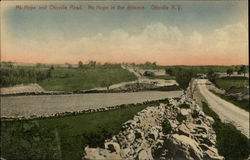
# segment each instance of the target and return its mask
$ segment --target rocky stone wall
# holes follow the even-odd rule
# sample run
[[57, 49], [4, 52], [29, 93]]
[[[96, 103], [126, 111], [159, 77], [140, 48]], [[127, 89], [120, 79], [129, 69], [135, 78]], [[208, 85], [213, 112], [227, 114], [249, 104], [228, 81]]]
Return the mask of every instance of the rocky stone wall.
[[143, 110], [134, 116], [133, 120], [130, 120], [123, 124], [122, 129], [120, 133], [105, 141], [104, 148], [91, 148], [87, 147], [84, 149], [85, 155], [82, 159], [147, 159], [186, 160], [221, 160], [224, 158], [219, 155], [215, 146], [216, 140], [216, 136], [214, 131], [212, 128], [213, 118], [207, 116], [202, 112], [200, 106], [185, 95], [180, 98], [170, 99], [168, 104], [160, 104], [159, 106], [149, 107]]
[[75, 115], [90, 113], [101, 112], [103, 112], [118, 109], [126, 107], [135, 107], [139, 105], [153, 103], [159, 103], [166, 100], [167, 99], [161, 99], [157, 100], [151, 101], [146, 101], [141, 103], [125, 104], [113, 106], [106, 107], [102, 108], [90, 109], [79, 111], [69, 112], [65, 112], [53, 114], [46, 115], [40, 116], [34, 115], [30, 117], [17, 116], [9, 117], [11, 116], [5, 117], [6, 116], [1, 116], [1, 120], [7, 121], [20, 120], [37, 119], [49, 118], [56, 117], [70, 116]]

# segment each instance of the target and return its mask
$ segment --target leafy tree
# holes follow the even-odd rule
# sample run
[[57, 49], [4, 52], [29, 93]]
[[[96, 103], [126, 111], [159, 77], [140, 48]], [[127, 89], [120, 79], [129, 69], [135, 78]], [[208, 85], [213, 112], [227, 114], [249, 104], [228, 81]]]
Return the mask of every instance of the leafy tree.
[[156, 62], [153, 62], [152, 65], [154, 67], [158, 66], [157, 65]]
[[151, 66], [151, 63], [147, 61], [147, 63], [146, 61], [144, 65], [147, 66]]
[[227, 71], [227, 75], [231, 76], [233, 73], [233, 69], [227, 69], [226, 73]]
[[182, 89], [186, 89], [188, 87], [189, 83], [191, 80], [191, 79], [195, 77], [195, 75], [193, 71], [194, 70], [180, 69], [180, 71], [175, 74], [176, 80], [179, 85]]
[[55, 69], [54, 65], [51, 65], [50, 70], [54, 70]]
[[240, 66], [240, 69], [238, 70], [238, 74], [242, 74], [243, 72], [244, 76], [245, 77], [246, 72], [247, 74], [247, 69], [245, 65]]
[[71, 64], [66, 62], [65, 65], [67, 65], [69, 69], [73, 67], [72, 66]]
[[144, 66], [147, 67], [152, 68], [156, 68], [157, 65], [156, 62], [152, 62], [152, 63], [147, 61], [147, 62], [144, 63]]
[[166, 68], [165, 71], [165, 73], [170, 75], [173, 76], [173, 70], [169, 68]]
[[78, 63], [78, 67], [81, 68], [83, 68], [83, 64], [82, 61], [79, 61]]
[[95, 67], [96, 65], [96, 61], [91, 61], [93, 60], [89, 61], [88, 65], [91, 67]]
[[213, 70], [209, 70], [208, 74], [207, 72], [207, 77], [211, 82], [215, 82], [216, 76], [215, 72]]

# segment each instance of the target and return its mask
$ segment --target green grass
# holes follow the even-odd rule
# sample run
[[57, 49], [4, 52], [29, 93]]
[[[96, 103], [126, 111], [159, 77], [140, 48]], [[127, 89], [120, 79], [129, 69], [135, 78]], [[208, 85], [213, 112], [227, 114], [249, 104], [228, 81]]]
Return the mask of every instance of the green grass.
[[169, 134], [171, 132], [172, 128], [170, 123], [166, 118], [162, 123], [162, 132], [165, 134]]
[[226, 96], [222, 94], [220, 94], [210, 90], [212, 93], [229, 102], [249, 112], [249, 100], [240, 100], [242, 101], [236, 100], [238, 99], [232, 96]]
[[52, 71], [52, 77], [39, 82], [39, 86], [40, 85], [47, 90], [56, 91], [74, 91], [85, 90], [98, 87], [106, 87], [109, 85], [127, 81], [131, 81], [136, 80], [136, 77], [131, 73], [121, 68], [100, 68], [78, 69], [67, 69], [59, 68]]
[[232, 87], [245, 87], [249, 86], [249, 80], [248, 78], [240, 77], [227, 77], [223, 78], [220, 78], [215, 80], [216, 85], [220, 88], [225, 89], [223, 90], [228, 90]]
[[[79, 160], [83, 155], [83, 150], [86, 145], [90, 145], [92, 147], [98, 146], [103, 147], [103, 143], [105, 139], [110, 138], [122, 130], [122, 123], [126, 122], [127, 120], [132, 119], [135, 114], [148, 106], [152, 106], [159, 105], [159, 102], [149, 102], [146, 104], [142, 104], [110, 111], [75, 115], [77, 116], [68, 116], [53, 118], [37, 119], [33, 120], [11, 121], [1, 121], [1, 156], [8, 159], [21, 159], [19, 160], [28, 159], [60, 159], [60, 157], [65, 160]], [[165, 100], [161, 103], [168, 103], [168, 100]]]
[[247, 159], [250, 153], [250, 144], [249, 139], [233, 126], [232, 124], [228, 123], [222, 123], [219, 117], [214, 111], [209, 108], [207, 103], [203, 102], [202, 103], [202, 107], [205, 114], [214, 118], [215, 121], [212, 126], [214, 130], [216, 133], [216, 146], [218, 149], [219, 154], [225, 157], [225, 160], [240, 160]]
[[119, 65], [108, 65], [110, 66], [100, 65], [95, 67], [91, 67], [86, 65], [81, 68], [76, 68], [54, 67], [34, 67], [26, 66], [24, 67], [18, 66], [11, 68], [0, 68], [0, 86], [3, 87], [14, 86], [12, 85], [20, 84], [37, 83], [45, 89], [49, 91], [69, 91], [67, 92], [85, 90], [94, 88], [99, 87], [106, 87], [117, 83], [136, 80], [137, 79], [135, 75], [124, 69]]
[[[196, 73], [202, 73], [206, 74], [211, 70], [213, 70], [215, 72], [225, 72], [228, 70], [226, 69], [231, 69], [237, 67], [241, 67], [239, 66], [217, 66], [213, 65], [215, 66], [210, 65], [196, 66], [187, 66], [183, 65], [169, 66], [159, 66], [161, 65], [154, 66], [152, 65], [148, 66], [144, 64], [141, 64], [136, 66], [143, 69], [170, 69], [175, 72], [176, 71], [180, 70], [178, 69], [183, 69], [192, 70]], [[248, 67], [247, 65], [247, 69], [248, 71]]]
[[171, 80], [175, 80], [175, 77], [170, 75], [155, 75], [157, 76], [148, 77], [151, 79], [158, 79]]

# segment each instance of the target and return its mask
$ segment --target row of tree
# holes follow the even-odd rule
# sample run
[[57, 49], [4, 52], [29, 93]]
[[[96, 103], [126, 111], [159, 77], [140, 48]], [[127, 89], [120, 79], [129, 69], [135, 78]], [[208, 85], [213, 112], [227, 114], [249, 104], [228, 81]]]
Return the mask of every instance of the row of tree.
[[[88, 64], [83, 64], [83, 62], [81, 61], [78, 62], [78, 68], [82, 69], [85, 68], [94, 68], [99, 67], [108, 68], [112, 67], [112, 68], [116, 67], [120, 67], [121, 65], [117, 63], [118, 64], [109, 63], [107, 62], [103, 64], [99, 63], [95, 62], [97, 61], [92, 61], [92, 60], [87, 63]], [[70, 64], [68, 64], [68, 68], [72, 68]]]
[[33, 83], [41, 81], [46, 79], [51, 78], [53, 69], [51, 66], [51, 68], [43, 70], [32, 69], [16, 68], [1, 68], [0, 73], [0, 87], [5, 87], [12, 86], [18, 84], [29, 83]]
[[227, 69], [226, 73], [227, 71], [227, 75], [231, 76], [234, 72], [237, 72], [238, 75], [243, 74], [244, 74], [244, 77], [246, 75], [247, 71], [247, 67], [244, 65], [240, 66], [239, 68], [237, 67], [234, 68], [236, 69], [231, 68]]

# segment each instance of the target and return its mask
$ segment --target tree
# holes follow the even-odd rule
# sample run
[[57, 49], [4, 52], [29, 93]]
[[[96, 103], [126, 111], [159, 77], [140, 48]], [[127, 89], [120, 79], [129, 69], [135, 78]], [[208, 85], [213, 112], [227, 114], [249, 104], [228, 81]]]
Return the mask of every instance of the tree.
[[66, 62], [65, 65], [67, 65], [69, 69], [72, 68], [72, 65]]
[[151, 63], [147, 61], [147, 63], [146, 61], [144, 65], [148, 67], [151, 66]]
[[173, 76], [173, 70], [169, 68], [166, 68], [165, 71], [165, 73], [170, 75]]
[[213, 70], [209, 70], [208, 74], [207, 72], [207, 77], [211, 82], [215, 82], [216, 76], [215, 72]]
[[88, 65], [91, 67], [95, 67], [96, 65], [96, 61], [90, 60], [92, 61], [89, 61]]
[[229, 68], [231, 69], [227, 69], [226, 73], [227, 71], [227, 75], [231, 76], [233, 73], [233, 69]]
[[38, 63], [36, 65], [37, 68], [44, 67], [44, 64]]
[[247, 74], [247, 69], [245, 65], [240, 66], [240, 69], [238, 70], [238, 74], [242, 74], [243, 72], [244, 76], [245, 77], [246, 72]]
[[83, 68], [83, 64], [82, 61], [79, 61], [78, 63], [78, 67], [81, 68]]
[[51, 65], [50, 70], [54, 70], [55, 69], [54, 65]]
[[154, 68], [157, 66], [156, 62], [153, 62], [152, 65]]
[[179, 85], [182, 89], [186, 89], [188, 87], [189, 83], [191, 80], [191, 79], [195, 77], [195, 75], [193, 71], [194, 70], [181, 69], [180, 71], [175, 74], [176, 80]]

